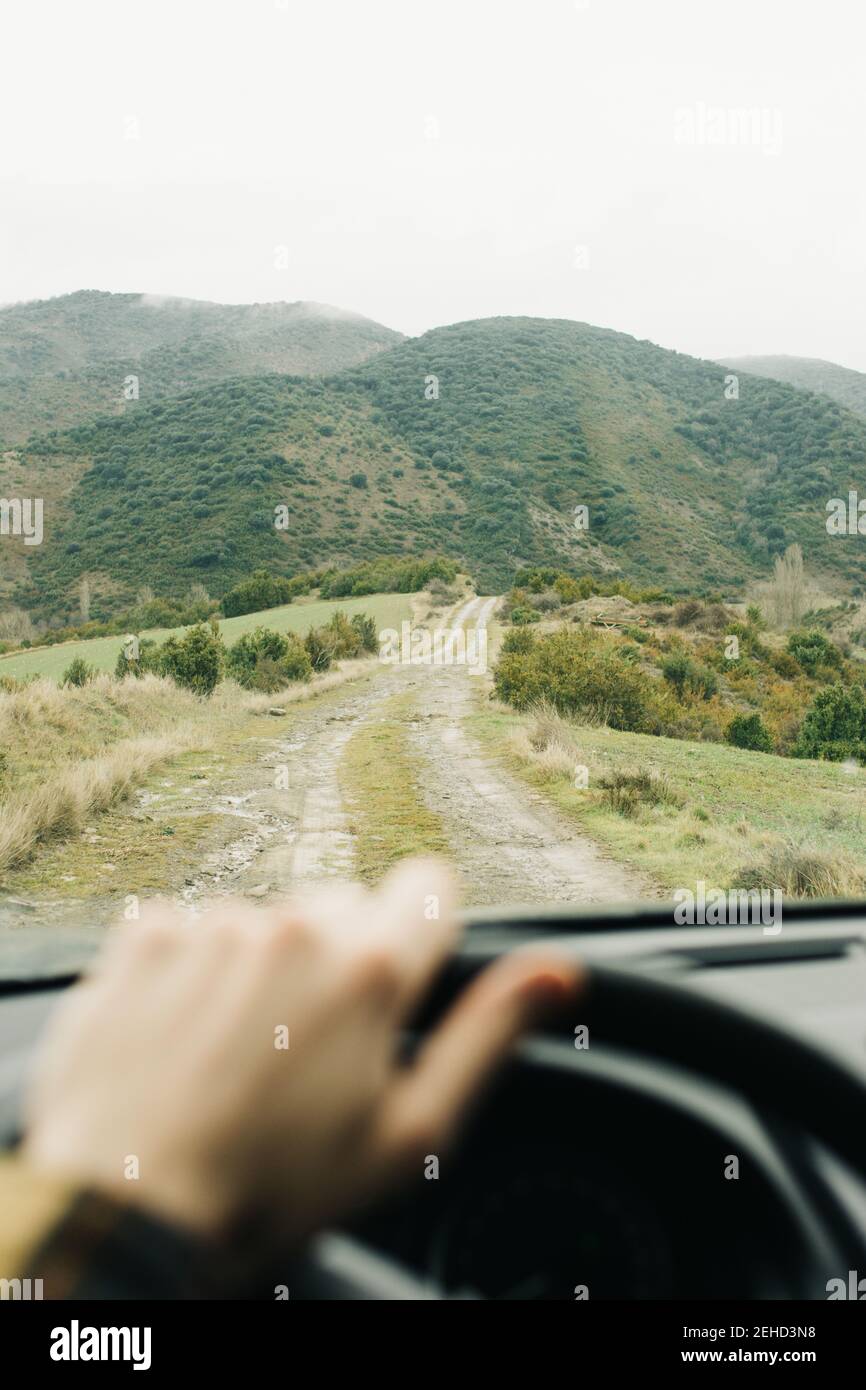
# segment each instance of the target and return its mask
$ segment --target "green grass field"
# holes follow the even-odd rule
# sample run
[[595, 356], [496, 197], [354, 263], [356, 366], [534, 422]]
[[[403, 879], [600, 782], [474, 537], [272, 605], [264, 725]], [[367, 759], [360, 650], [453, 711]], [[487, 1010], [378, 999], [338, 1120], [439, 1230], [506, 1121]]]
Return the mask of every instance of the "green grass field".
[[[853, 893], [858, 875], [866, 874], [863, 832], [866, 821], [866, 773], [833, 763], [791, 759], [714, 744], [676, 740], [563, 721], [560, 726], [562, 766], [546, 767], [527, 750], [525, 732], [532, 727], [532, 718], [500, 709], [481, 710], [470, 719], [470, 728], [481, 741], [617, 857], [649, 873], [664, 890], [692, 885], [700, 878], [715, 887], [727, 887], [745, 869], [770, 862], [781, 847], [800, 860], [823, 856], [837, 864], [841, 897]], [[631, 819], [609, 806], [601, 782], [616, 771], [628, 773], [643, 770], [662, 776], [681, 804], [645, 806]], [[588, 788], [575, 787], [574, 769], [581, 765], [589, 769]]]
[[[324, 601], [298, 601], [290, 605], [221, 620], [220, 628], [225, 644], [230, 645], [260, 624], [278, 632], [290, 632], [303, 635], [312, 628], [328, 621], [335, 611], [341, 610], [349, 616], [362, 612], [374, 617], [379, 629], [399, 626], [402, 620], [410, 616], [411, 595], [394, 593]], [[0, 656], [0, 674], [14, 677], [37, 676], [58, 681], [74, 657], [79, 656], [99, 671], [113, 672], [123, 641], [123, 634], [68, 643]], [[162, 641], [173, 632], [181, 634], [184, 628], [143, 631], [142, 637]]]

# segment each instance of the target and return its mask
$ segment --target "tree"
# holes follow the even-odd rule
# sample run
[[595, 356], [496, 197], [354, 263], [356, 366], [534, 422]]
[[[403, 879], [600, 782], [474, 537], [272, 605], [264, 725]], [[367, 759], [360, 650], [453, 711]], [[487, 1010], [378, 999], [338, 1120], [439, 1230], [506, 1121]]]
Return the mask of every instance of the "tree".
[[795, 544], [788, 547], [783, 556], [777, 556], [774, 568], [774, 575], [769, 588], [769, 597], [776, 625], [780, 627], [790, 626], [800, 622], [805, 608], [805, 583], [802, 551], [799, 545]]
[[79, 591], [79, 603], [81, 619], [84, 624], [90, 621], [91, 602], [91, 592], [89, 580], [85, 576], [81, 581]]
[[23, 609], [16, 607], [11, 607], [0, 614], [0, 640], [18, 643], [25, 641], [32, 641], [35, 635], [35, 629], [29, 614]]

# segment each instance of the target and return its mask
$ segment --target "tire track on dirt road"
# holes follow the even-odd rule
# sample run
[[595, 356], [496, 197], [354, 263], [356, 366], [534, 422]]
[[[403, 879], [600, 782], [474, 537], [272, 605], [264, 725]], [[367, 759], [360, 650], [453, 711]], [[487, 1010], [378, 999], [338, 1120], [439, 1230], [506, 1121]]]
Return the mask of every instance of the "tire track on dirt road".
[[[639, 872], [610, 858], [595, 842], [577, 832], [541, 796], [498, 764], [468, 733], [464, 723], [488, 688], [483, 676], [470, 674], [468, 666], [456, 664], [416, 668], [426, 676], [418, 685], [417, 714], [410, 727], [413, 745], [424, 770], [418, 782], [427, 807], [441, 817], [470, 905], [621, 902], [656, 896], [658, 889]], [[478, 598], [465, 605], [454, 621], [486, 631], [499, 599]], [[472, 690], [474, 682], [484, 682], [484, 689]]]
[[288, 731], [263, 745], [242, 776], [242, 784], [223, 802], [236, 801], [235, 813], [247, 823], [244, 835], [220, 851], [180, 896], [189, 904], [231, 892], [272, 898], [352, 876], [354, 840], [340, 785], [340, 760], [351, 737], [363, 727], [382, 720], [387, 702], [403, 692], [413, 695], [406, 733], [416, 762], [418, 795], [442, 823], [470, 905], [620, 902], [656, 896], [657, 888], [637, 871], [610, 858], [595, 842], [577, 832], [542, 796], [506, 770], [468, 734], [465, 723], [489, 689], [485, 674], [473, 675], [465, 658], [478, 660], [498, 601], [496, 596], [467, 599], [442, 617], [441, 663], [399, 664], [376, 671], [361, 691], [352, 687], [292, 710]]

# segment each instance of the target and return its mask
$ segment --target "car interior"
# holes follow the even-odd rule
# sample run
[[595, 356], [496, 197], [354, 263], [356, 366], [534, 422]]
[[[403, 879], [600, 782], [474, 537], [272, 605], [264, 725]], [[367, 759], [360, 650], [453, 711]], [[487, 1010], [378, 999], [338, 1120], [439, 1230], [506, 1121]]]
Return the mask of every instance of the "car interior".
[[[465, 939], [406, 1038], [407, 1054], [476, 971], [502, 953], [544, 943], [587, 964], [590, 982], [581, 1004], [526, 1041], [478, 1108], [454, 1152], [442, 1157], [436, 1180], [421, 1176], [401, 1194], [360, 1214], [346, 1229], [321, 1235], [294, 1274], [296, 1298], [556, 1300], [627, 1300], [820, 1299], [837, 1271], [862, 1268], [866, 1247], [866, 1132], [859, 1122], [866, 1085], [866, 926], [857, 905], [793, 907], [781, 938], [753, 928], [672, 927], [670, 913], [653, 908], [597, 913], [546, 909], [532, 915], [485, 912], [468, 918]], [[15, 1143], [29, 1055], [72, 975], [58, 972], [57, 952], [42, 960], [38, 935], [30, 951], [23, 928], [19, 968], [4, 971], [0, 1001], [0, 1134], [5, 1147]], [[269, 1270], [247, 1296], [269, 1296]]]

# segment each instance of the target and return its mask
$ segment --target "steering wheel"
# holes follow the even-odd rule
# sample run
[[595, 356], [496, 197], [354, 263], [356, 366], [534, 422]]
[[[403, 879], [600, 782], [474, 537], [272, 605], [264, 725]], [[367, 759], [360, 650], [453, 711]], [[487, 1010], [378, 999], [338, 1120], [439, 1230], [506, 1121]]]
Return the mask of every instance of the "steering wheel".
[[[768, 1020], [745, 1007], [713, 998], [686, 985], [669, 958], [649, 972], [646, 965], [589, 964], [584, 994], [575, 1008], [549, 1020], [543, 1031], [573, 1049], [575, 1015], [588, 1026], [591, 1039], [668, 1063], [722, 1085], [750, 1101], [758, 1111], [767, 1110], [799, 1131], [806, 1127], [811, 1137], [840, 1156], [866, 1181], [866, 1069], [810, 1039], [804, 1039], [779, 1019]], [[296, 1286], [300, 1298], [375, 1299], [429, 1299], [452, 1297], [350, 1236], [324, 1236], [301, 1264]], [[451, 961], [416, 1023], [416, 1037], [432, 1026], [469, 980], [488, 963], [489, 955], [466, 950]]]

